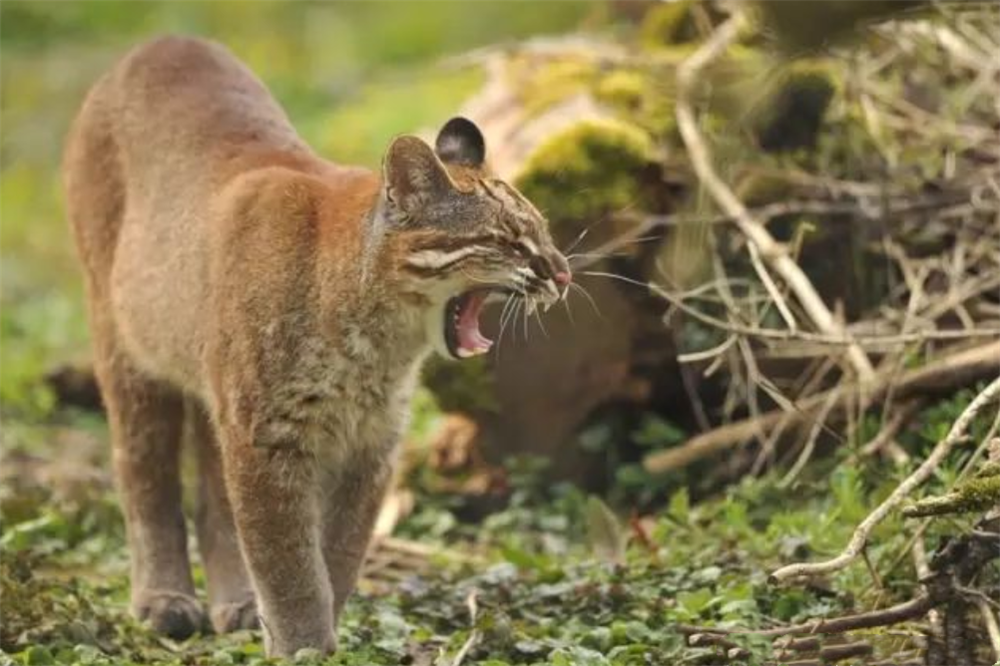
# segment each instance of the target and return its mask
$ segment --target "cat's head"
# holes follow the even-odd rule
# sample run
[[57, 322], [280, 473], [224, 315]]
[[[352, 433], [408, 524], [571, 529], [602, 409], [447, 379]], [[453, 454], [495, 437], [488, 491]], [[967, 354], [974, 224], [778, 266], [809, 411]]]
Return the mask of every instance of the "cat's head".
[[480, 333], [478, 320], [487, 299], [495, 296], [525, 298], [524, 308], [547, 307], [565, 297], [572, 279], [567, 260], [553, 243], [546, 220], [537, 209], [509, 184], [491, 175], [485, 164], [486, 152], [484, 138], [474, 123], [458, 116], [447, 122], [438, 134], [434, 148], [415, 136], [401, 136], [392, 142], [383, 161], [384, 188], [382, 213], [388, 229], [399, 241], [398, 270], [412, 286], [428, 297], [429, 304], [424, 319], [429, 337], [438, 351], [453, 358], [465, 358], [488, 352], [491, 342]]

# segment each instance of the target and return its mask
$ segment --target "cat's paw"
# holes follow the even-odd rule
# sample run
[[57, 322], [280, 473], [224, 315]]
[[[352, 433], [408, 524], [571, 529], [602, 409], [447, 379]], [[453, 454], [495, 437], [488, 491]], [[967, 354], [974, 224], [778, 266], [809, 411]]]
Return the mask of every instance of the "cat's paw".
[[260, 626], [255, 599], [251, 597], [241, 602], [237, 602], [218, 604], [210, 607], [210, 616], [212, 625], [217, 633], [221, 634], [246, 629], [256, 629]]
[[158, 633], [176, 640], [183, 640], [204, 629], [206, 625], [206, 617], [201, 605], [194, 597], [180, 593], [158, 590], [149, 590], [139, 595], [134, 604], [135, 614], [138, 619], [146, 622]]

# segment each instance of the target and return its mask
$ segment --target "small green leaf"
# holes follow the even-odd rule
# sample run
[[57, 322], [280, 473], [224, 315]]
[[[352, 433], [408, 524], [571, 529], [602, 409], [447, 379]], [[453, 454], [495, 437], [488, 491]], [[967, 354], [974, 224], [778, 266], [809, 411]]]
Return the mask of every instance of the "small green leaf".
[[618, 519], [607, 505], [599, 498], [595, 496], [589, 496], [587, 503], [586, 512], [588, 531], [588, 538], [592, 551], [598, 558], [614, 564], [624, 563], [627, 543], [627, 534]]

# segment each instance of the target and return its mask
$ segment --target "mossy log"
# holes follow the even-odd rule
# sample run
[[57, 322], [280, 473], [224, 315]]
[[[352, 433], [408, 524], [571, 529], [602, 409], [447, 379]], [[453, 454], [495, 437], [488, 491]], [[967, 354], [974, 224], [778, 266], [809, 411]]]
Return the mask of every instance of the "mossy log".
[[[575, 435], [595, 411], [608, 404], [630, 402], [649, 393], [636, 375], [636, 364], [642, 362], [641, 341], [653, 335], [663, 358], [671, 357], [669, 332], [661, 325], [662, 306], [651, 310], [642, 291], [604, 278], [577, 274], [574, 289], [565, 303], [535, 317], [514, 316], [500, 332], [500, 306], [490, 309], [482, 320], [483, 332], [496, 341], [490, 355], [468, 364], [434, 359], [426, 367], [425, 380], [444, 410], [470, 415], [479, 425], [479, 446], [488, 461], [498, 463], [513, 454], [528, 454], [546, 457], [557, 475], [582, 480], [602, 472], [603, 460], [584, 453], [576, 444]], [[655, 210], [660, 182], [656, 149], [651, 131], [616, 111], [616, 106], [638, 104], [646, 83], [633, 72], [617, 68], [607, 73], [596, 66], [602, 50], [569, 51], [553, 58], [551, 53], [494, 56], [485, 66], [490, 75], [484, 89], [461, 110], [481, 127], [486, 138], [492, 170], [513, 183], [547, 215], [558, 246], [579, 255], [630, 230], [635, 223], [615, 220], [609, 214], [631, 206]], [[656, 252], [654, 243], [630, 248], [632, 257], [615, 257], [616, 267], [599, 260], [591, 268], [613, 272], [635, 269], [643, 253]]]
[[924, 498], [904, 508], [903, 515], [912, 517], [979, 512], [1000, 506], [1000, 462], [989, 462], [984, 464], [974, 477], [956, 485], [952, 491], [943, 495]]
[[[679, 136], [675, 124], [675, 66], [689, 56], [721, 17], [699, 3], [673, 3], [648, 13], [638, 49], [578, 38], [534, 43], [486, 55], [484, 88], [460, 110], [483, 128], [493, 171], [519, 187], [550, 220], [557, 245], [582, 256], [638, 229], [637, 213], [665, 214], [684, 209], [705, 212]], [[684, 379], [674, 356], [677, 339], [684, 347], [688, 329], [671, 331], [662, 324], [665, 303], [647, 296], [640, 284], [651, 279], [685, 290], [712, 280], [713, 253], [730, 262], [733, 276], [749, 273], [740, 239], [723, 226], [712, 232], [698, 225], [656, 229], [654, 237], [618, 250], [623, 256], [589, 259], [595, 272], [619, 274], [641, 286], [576, 272], [579, 284], [590, 292], [593, 302], [575, 292], [570, 297], [573, 319], [559, 308], [542, 316], [540, 324], [511, 322], [492, 354], [482, 362], [457, 368], [435, 361], [427, 371], [427, 383], [444, 407], [477, 420], [486, 459], [497, 462], [514, 452], [547, 456], [561, 474], [583, 480], [604, 460], [589, 460], [577, 443], [577, 433], [607, 407], [619, 415], [649, 410], [689, 428], [697, 424], [689, 396], [694, 393], [713, 410], [713, 388], [692, 372]], [[842, 86], [849, 63], [817, 56], [792, 62], [775, 60], [761, 44], [761, 35], [751, 30], [707, 68], [695, 91], [702, 127], [730, 184], [748, 206], [762, 206], [804, 195], [797, 183], [773, 176], [798, 161], [812, 168], [828, 159], [825, 144], [848, 135], [864, 154], [871, 153], [853, 136], [861, 125]], [[848, 224], [814, 225], [796, 214], [769, 220], [774, 237], [795, 245], [801, 265], [826, 300], [843, 304], [845, 318], [854, 320], [883, 297], [890, 278], [866, 256], [865, 228]], [[763, 359], [761, 369], [766, 376], [789, 377], [801, 370], [803, 362]], [[709, 348], [717, 331], [694, 331], [702, 336], [696, 348]], [[496, 311], [483, 328], [497, 338]]]

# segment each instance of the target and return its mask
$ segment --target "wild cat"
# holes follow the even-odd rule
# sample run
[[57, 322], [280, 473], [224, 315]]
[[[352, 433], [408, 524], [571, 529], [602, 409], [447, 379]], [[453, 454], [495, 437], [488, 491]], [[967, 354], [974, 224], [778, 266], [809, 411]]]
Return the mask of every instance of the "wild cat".
[[67, 208], [85, 272], [97, 374], [107, 411], [131, 554], [132, 611], [162, 633], [181, 639], [204, 627], [206, 617], [196, 598], [186, 545], [178, 462], [184, 419], [198, 451], [200, 487], [196, 529], [208, 585], [208, 619], [218, 632], [262, 625], [268, 655], [290, 655], [302, 648], [334, 651], [337, 618], [353, 589], [388, 480], [421, 362], [433, 348], [455, 359], [486, 353], [492, 344], [479, 330], [478, 317], [489, 295], [499, 292], [547, 306], [564, 296], [572, 278], [566, 259], [554, 246], [544, 217], [511, 186], [492, 176], [486, 165], [484, 138], [472, 121], [457, 117], [444, 124], [433, 148], [414, 136], [400, 136], [388, 145], [380, 172], [327, 162], [305, 145], [261, 82], [222, 46], [195, 39], [168, 36], [133, 50], [93, 86], [70, 132], [63, 165]]

